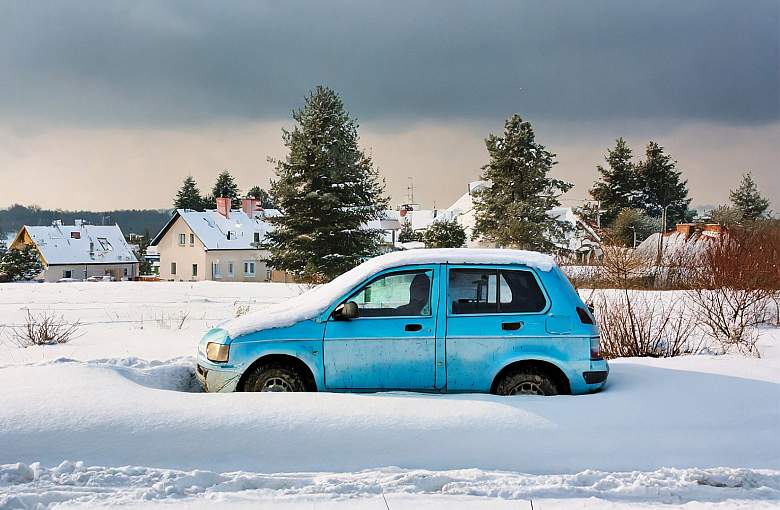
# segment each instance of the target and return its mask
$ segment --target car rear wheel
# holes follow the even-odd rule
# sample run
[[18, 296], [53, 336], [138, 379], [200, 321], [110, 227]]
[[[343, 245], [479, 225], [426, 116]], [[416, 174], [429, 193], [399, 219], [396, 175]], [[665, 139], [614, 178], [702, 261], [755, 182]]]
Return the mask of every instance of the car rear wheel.
[[276, 363], [272, 363], [267, 365], [262, 365], [255, 368], [246, 378], [243, 385], [243, 391], [250, 392], [303, 392], [307, 391], [306, 385], [304, 379], [295, 368], [288, 365]]
[[542, 371], [530, 368], [519, 368], [504, 375], [496, 387], [495, 393], [499, 395], [534, 395], [549, 396], [559, 394], [558, 388], [553, 380], [549, 375]]

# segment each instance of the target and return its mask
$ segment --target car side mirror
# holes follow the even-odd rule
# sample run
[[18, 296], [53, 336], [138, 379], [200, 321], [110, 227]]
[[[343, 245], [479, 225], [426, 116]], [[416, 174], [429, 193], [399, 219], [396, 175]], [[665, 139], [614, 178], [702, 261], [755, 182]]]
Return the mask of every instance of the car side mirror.
[[334, 310], [333, 315], [334, 319], [341, 320], [347, 320], [357, 318], [359, 315], [359, 308], [356, 302], [352, 301], [349, 301], [340, 305]]

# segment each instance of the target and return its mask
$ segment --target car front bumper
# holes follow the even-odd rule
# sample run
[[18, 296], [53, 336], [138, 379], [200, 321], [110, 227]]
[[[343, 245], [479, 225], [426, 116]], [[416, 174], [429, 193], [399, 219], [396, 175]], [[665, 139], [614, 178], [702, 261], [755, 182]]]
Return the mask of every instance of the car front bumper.
[[199, 357], [197, 361], [196, 372], [196, 376], [200, 384], [206, 392], [221, 392], [223, 393], [236, 391], [242, 373], [229, 367], [218, 366]]

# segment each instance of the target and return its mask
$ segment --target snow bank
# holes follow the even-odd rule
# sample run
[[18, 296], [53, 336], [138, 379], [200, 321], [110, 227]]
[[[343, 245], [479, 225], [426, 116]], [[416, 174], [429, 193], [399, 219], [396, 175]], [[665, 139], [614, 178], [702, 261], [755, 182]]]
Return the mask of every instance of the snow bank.
[[137, 362], [66, 362], [0, 368], [0, 463], [33, 462], [55, 465], [65, 459], [79, 459], [88, 464], [109, 466], [138, 465], [179, 469], [239, 470], [267, 472], [318, 471], [351, 471], [387, 466], [444, 470], [468, 467], [539, 474], [580, 472], [589, 469], [614, 471], [720, 467], [780, 469], [780, 405], [779, 371], [763, 374], [772, 381], [753, 379], [748, 365], [735, 376], [704, 372], [740, 367], [741, 358], [696, 357], [680, 358], [675, 369], [668, 368], [659, 360], [620, 360], [613, 363], [607, 390], [595, 395], [547, 398], [476, 395], [254, 393], [210, 394], [170, 391], [187, 388], [170, 383], [172, 371]]
[[303, 320], [312, 319], [323, 313], [329, 305], [362, 281], [380, 271], [398, 266], [414, 264], [445, 263], [520, 264], [544, 271], [550, 271], [555, 263], [551, 256], [535, 252], [520, 250], [498, 249], [424, 249], [394, 252], [373, 258], [331, 281], [295, 298], [224, 323], [219, 326], [226, 330], [231, 338], [261, 330], [289, 326]]
[[231, 495], [249, 491], [261, 492], [266, 497], [302, 497], [324, 496], [341, 499], [387, 494], [398, 495], [425, 495], [472, 496], [519, 500], [547, 498], [596, 498], [614, 501], [655, 501], [678, 504], [693, 501], [720, 501], [727, 499], [780, 501], [780, 472], [724, 468], [702, 469], [662, 469], [649, 472], [634, 471], [613, 473], [591, 470], [569, 475], [534, 475], [473, 469], [444, 471], [412, 470], [390, 468], [349, 473], [310, 473], [264, 474], [239, 471], [222, 473], [205, 470], [187, 471], [134, 467], [111, 467], [87, 466], [82, 462], [65, 462], [53, 468], [46, 468], [37, 463], [0, 465], [0, 507], [32, 508], [66, 502], [95, 505], [124, 504], [140, 501], [168, 502], [206, 497], [212, 504], [229, 500]]

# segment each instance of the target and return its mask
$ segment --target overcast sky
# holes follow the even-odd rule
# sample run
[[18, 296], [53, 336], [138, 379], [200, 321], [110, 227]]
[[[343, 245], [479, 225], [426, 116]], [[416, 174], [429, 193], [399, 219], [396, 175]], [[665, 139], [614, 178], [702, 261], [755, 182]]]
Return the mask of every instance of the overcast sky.
[[650, 138], [664, 144], [687, 176], [695, 203], [723, 203], [742, 172], [751, 170], [776, 210], [780, 199], [779, 7], [778, 1], [705, 1], [631, 2], [619, 1], [408, 1], [161, 2], [103, 1], [0, 2], [0, 208], [15, 202], [67, 208], [168, 207], [181, 180], [190, 173], [207, 189], [219, 169], [230, 168], [243, 188], [267, 184], [273, 172], [265, 157], [282, 157], [281, 130], [310, 88], [321, 83], [340, 91], [350, 112], [360, 120], [363, 146], [373, 154], [396, 203], [404, 200], [409, 176], [414, 176], [416, 200], [446, 208], [478, 175], [487, 158], [483, 140], [488, 133], [501, 130], [504, 119], [516, 111], [536, 125], [539, 140], [560, 156], [555, 173], [576, 183], [566, 198], [570, 205], [586, 196], [604, 152], [621, 135], [639, 152]]

